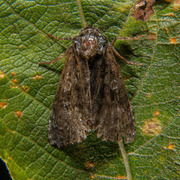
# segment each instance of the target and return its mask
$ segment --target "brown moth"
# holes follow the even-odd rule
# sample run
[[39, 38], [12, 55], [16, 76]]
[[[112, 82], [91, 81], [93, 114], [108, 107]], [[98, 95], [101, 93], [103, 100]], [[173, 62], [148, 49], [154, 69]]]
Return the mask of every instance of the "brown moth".
[[121, 74], [119, 70], [119, 66], [116, 61], [115, 56], [119, 55], [112, 45], [108, 43], [107, 37], [101, 34], [97, 28], [87, 27], [80, 31], [79, 35], [73, 38], [73, 44], [66, 50], [67, 57], [53, 104], [52, 110], [49, 123], [49, 140], [50, 144], [60, 148], [67, 145], [80, 142], [86, 138], [90, 130], [94, 130], [99, 138], [104, 140], [117, 142], [121, 141], [123, 136], [125, 144], [134, 140], [136, 131], [135, 128], [135, 123], [129, 99]]

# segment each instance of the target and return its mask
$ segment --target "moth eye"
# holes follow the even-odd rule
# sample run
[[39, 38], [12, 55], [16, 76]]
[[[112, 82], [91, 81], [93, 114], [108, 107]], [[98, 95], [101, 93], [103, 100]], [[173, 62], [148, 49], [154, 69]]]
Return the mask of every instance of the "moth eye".
[[113, 80], [110, 84], [110, 86], [112, 90], [116, 90], [118, 87], [118, 82], [115, 80]]
[[77, 39], [72, 40], [74, 41], [76, 51], [79, 51], [80, 47], [81, 49], [80, 41]]
[[98, 39], [98, 44], [101, 52], [102, 50], [103, 52], [104, 47], [107, 42], [106, 38], [103, 36], [99, 36]]

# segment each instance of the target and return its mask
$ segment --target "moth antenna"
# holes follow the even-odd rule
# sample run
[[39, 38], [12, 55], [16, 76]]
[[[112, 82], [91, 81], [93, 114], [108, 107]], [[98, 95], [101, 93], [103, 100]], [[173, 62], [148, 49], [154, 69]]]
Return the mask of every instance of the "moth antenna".
[[143, 64], [142, 63], [138, 63], [132, 62], [127, 60], [116, 51], [113, 46], [111, 47], [114, 54], [116, 56], [123, 60], [126, 64], [129, 64], [137, 66], [143, 66]]
[[73, 38], [71, 37], [67, 37], [63, 38], [57, 37], [48, 33], [47, 36], [51, 37], [58, 40], [73, 40]]
[[112, 46], [114, 46], [114, 42], [115, 43], [117, 39], [126, 40], [138, 40], [142, 37], [146, 37], [147, 35], [148, 34], [145, 34], [141, 35], [133, 37], [116, 37], [111, 43]]
[[45, 62], [41, 62], [37, 63], [40, 65], [41, 64], [49, 64], [54, 63], [65, 56], [66, 56], [67, 52], [71, 46], [64, 52], [66, 53], [63, 53], [63, 54], [52, 61]]

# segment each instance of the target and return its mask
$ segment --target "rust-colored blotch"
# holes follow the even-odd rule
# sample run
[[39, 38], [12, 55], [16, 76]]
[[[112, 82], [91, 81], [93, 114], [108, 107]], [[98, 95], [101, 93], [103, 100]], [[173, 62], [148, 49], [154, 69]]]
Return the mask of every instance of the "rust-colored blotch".
[[157, 110], [154, 112], [154, 116], [159, 116], [160, 114], [159, 110]]
[[15, 114], [19, 119], [22, 115], [22, 112], [20, 111], [16, 111]]
[[86, 170], [87, 169], [91, 169], [95, 167], [95, 164], [92, 162], [86, 162], [85, 165]]
[[90, 175], [92, 176], [90, 177], [94, 179], [95, 176], [94, 175]]
[[166, 33], [168, 34], [169, 32], [168, 28], [165, 28]]
[[38, 79], [42, 79], [42, 75], [37, 75], [34, 77], [31, 78], [35, 80]]
[[148, 121], [145, 121], [142, 127], [142, 132], [147, 135], [150, 136], [155, 136], [159, 134], [159, 132], [160, 134], [162, 130], [162, 126], [160, 122], [157, 118], [153, 118]]
[[7, 157], [10, 159], [12, 159], [12, 157], [10, 156]]
[[168, 147], [168, 149], [173, 149], [174, 148], [174, 144], [172, 144], [170, 143]]
[[0, 107], [3, 109], [7, 107], [7, 103], [5, 102], [0, 102]]
[[17, 74], [15, 72], [11, 72], [11, 75], [14, 76]]
[[170, 44], [177, 44], [177, 39], [175, 38], [170, 38], [169, 40]]
[[16, 83], [18, 82], [17, 79], [13, 79], [13, 82]]
[[120, 179], [127, 179], [125, 176], [117, 175], [117, 178]]
[[175, 0], [174, 3], [174, 8], [173, 8], [175, 11], [179, 9], [180, 7], [180, 0]]

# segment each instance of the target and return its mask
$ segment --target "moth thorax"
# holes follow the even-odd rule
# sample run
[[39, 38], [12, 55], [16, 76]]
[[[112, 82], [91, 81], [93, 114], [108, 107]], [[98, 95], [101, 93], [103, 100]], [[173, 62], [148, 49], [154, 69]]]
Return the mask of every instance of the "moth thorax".
[[75, 38], [74, 41], [75, 49], [78, 55], [83, 58], [88, 59], [95, 58], [96, 56], [103, 55], [104, 51], [105, 52], [107, 45], [107, 40], [105, 36], [96, 36], [88, 34], [89, 35], [80, 36]]

